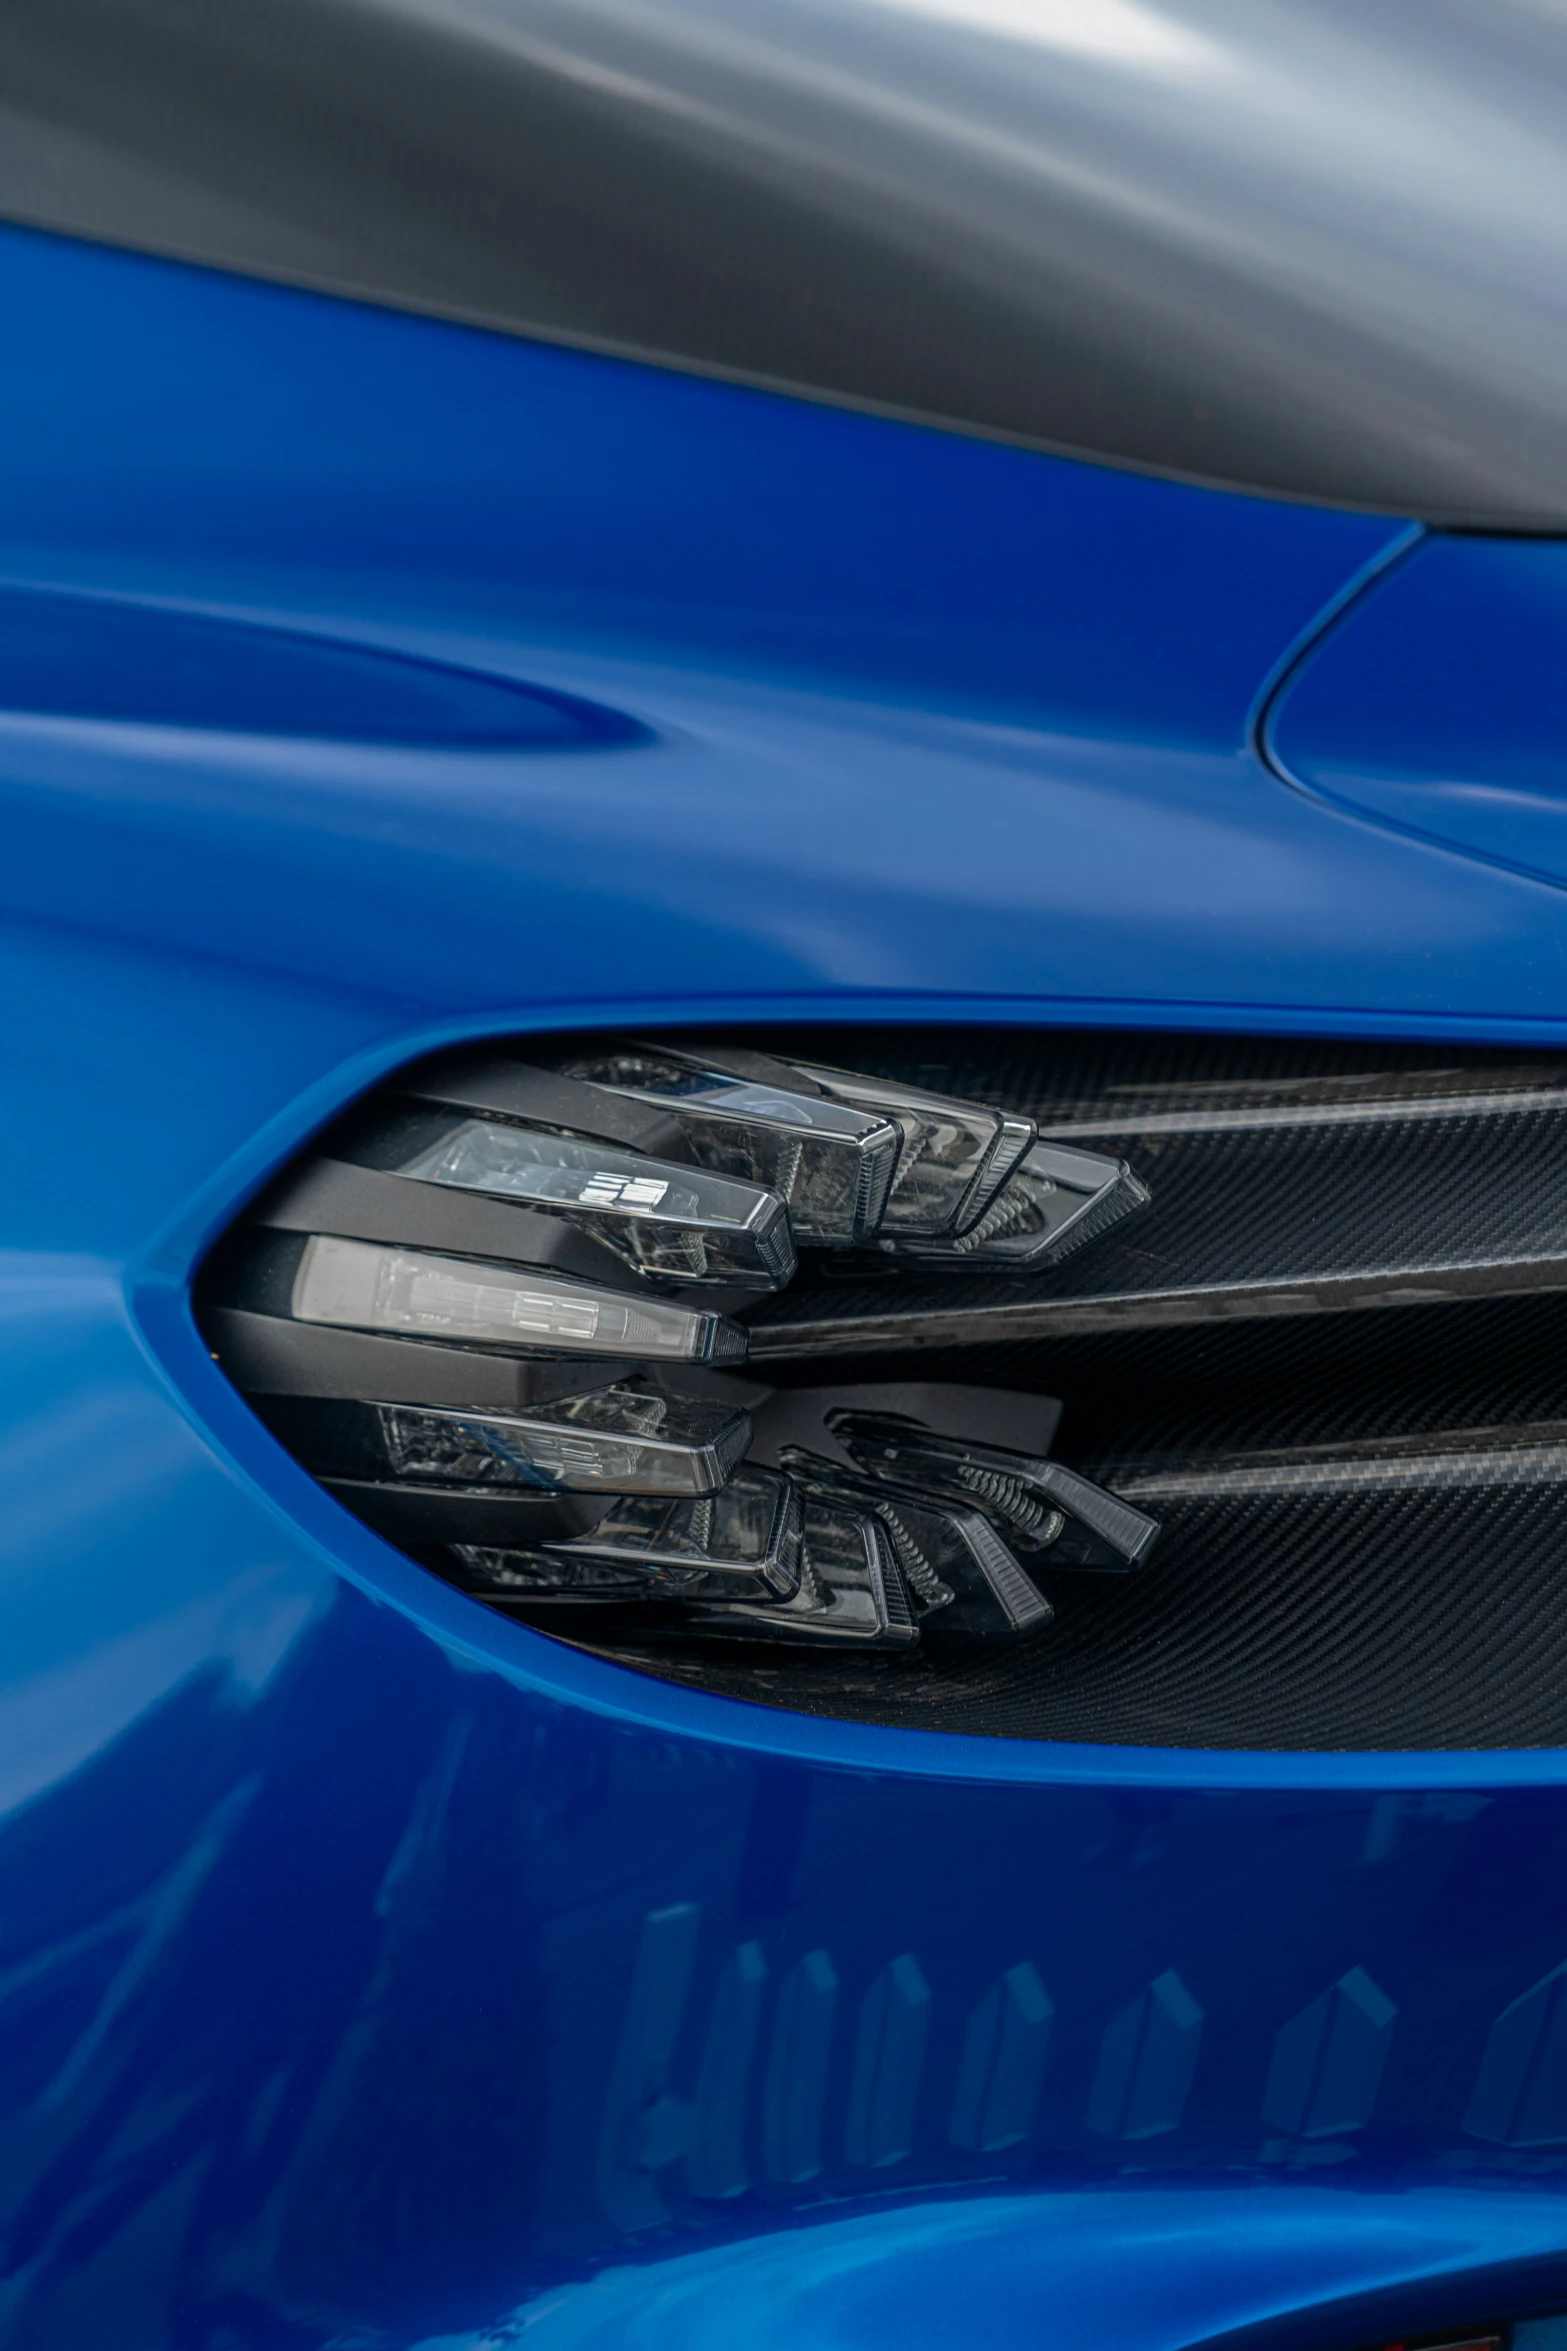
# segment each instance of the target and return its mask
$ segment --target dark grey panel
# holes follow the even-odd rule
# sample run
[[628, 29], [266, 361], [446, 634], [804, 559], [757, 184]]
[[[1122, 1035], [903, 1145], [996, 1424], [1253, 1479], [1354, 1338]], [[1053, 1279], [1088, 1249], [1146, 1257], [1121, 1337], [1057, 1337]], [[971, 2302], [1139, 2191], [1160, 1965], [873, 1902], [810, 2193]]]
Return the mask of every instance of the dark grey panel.
[[1458, 521], [1567, 525], [1567, 16], [1540, 0], [845, 0], [11, 0], [0, 16], [0, 210], [11, 217], [1214, 480]]

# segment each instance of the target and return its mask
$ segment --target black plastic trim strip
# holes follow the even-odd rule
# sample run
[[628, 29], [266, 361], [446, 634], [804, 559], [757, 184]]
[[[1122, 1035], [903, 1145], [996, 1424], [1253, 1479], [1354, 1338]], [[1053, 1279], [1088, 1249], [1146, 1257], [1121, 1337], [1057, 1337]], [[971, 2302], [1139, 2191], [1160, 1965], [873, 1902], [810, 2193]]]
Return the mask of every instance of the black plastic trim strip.
[[559, 1497], [391, 1484], [323, 1476], [318, 1482], [373, 1530], [400, 1544], [465, 1544], [512, 1548], [571, 1538], [594, 1525], [608, 1505], [596, 1497]]
[[328, 1235], [547, 1268], [620, 1290], [645, 1294], [657, 1285], [643, 1282], [625, 1261], [567, 1219], [480, 1193], [324, 1158], [313, 1161], [252, 1210], [253, 1223], [289, 1231]]
[[620, 1145], [662, 1159], [692, 1165], [692, 1153], [681, 1125], [663, 1110], [560, 1074], [504, 1058], [480, 1064], [467, 1055], [424, 1065], [398, 1079], [396, 1090], [405, 1095], [479, 1113], [493, 1113]]

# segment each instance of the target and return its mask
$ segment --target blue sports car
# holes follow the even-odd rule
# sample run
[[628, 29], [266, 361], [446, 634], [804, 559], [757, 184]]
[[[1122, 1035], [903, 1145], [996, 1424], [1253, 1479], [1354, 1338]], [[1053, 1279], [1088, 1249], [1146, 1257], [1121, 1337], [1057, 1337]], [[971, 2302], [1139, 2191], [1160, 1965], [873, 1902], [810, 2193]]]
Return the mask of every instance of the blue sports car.
[[1567, 9], [1561, 0], [9, 0], [0, 18], [0, 1623], [0, 2346], [28, 2351], [1567, 2351]]

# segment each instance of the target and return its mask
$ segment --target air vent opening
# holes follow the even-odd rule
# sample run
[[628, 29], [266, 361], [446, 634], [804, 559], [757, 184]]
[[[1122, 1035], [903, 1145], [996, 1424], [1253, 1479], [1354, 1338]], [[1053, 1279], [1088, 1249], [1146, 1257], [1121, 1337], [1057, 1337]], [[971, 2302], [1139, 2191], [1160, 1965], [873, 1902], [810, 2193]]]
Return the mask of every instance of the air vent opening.
[[203, 1270], [197, 1306], [214, 1354], [280, 1441], [369, 1525], [485, 1606], [640, 1670], [772, 1707], [958, 1732], [1137, 1745], [1282, 1748], [1476, 1748], [1567, 1744], [1567, 1057], [1449, 1047], [981, 1030], [813, 1029], [495, 1040], [411, 1067], [352, 1107], [255, 1203]]

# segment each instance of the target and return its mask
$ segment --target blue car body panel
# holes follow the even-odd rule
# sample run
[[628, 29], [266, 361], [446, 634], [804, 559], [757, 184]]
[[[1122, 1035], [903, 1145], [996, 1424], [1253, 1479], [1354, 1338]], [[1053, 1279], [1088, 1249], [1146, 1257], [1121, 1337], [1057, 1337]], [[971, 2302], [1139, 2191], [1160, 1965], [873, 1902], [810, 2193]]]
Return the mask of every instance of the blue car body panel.
[[1567, 593], [1567, 550], [1557, 541], [1439, 538], [1422, 547], [1345, 616], [1281, 691], [1268, 728], [1271, 751], [1282, 770], [1304, 787], [1396, 826], [1557, 883], [1567, 879], [1567, 795], [1562, 764], [1567, 692], [1562, 646]]
[[[5, 1030], [0, 1498], [6, 1731], [0, 1773], [0, 2326], [31, 2351], [104, 2343], [234, 2350], [743, 2342], [825, 2344], [1097, 2341], [1135, 2351], [1269, 2328], [1272, 2341], [1346, 2340], [1566, 2302], [1567, 1761], [1559, 1755], [1212, 1755], [975, 1740], [804, 1720], [649, 1682], [485, 1614], [353, 1523], [272, 1441], [209, 1360], [188, 1303], [201, 1252], [288, 1153], [370, 1079], [433, 1043], [506, 1029], [745, 1014], [1126, 1023], [1567, 1038], [1558, 888], [1287, 787], [1254, 747], [1258, 713], [1346, 600], [1397, 595], [1411, 526], [1193, 489], [12, 231], [0, 255], [13, 356], [0, 389], [0, 565], [13, 611], [89, 647], [115, 628], [209, 632], [189, 701], [148, 710], [102, 666], [71, 709], [0, 717]], [[318, 694], [340, 652], [434, 682], [448, 729]], [[294, 729], [246, 724], [245, 679], [302, 641], [321, 655]], [[512, 684], [554, 717], [523, 740], [468, 742], [457, 718]], [[1008, 2120], [1007, 2065], [1043, 2085], [1036, 2132]], [[762, 1997], [789, 1999], [792, 2036], [758, 2032]], [[761, 2134], [785, 2150], [767, 2186], [746, 2151]]]

